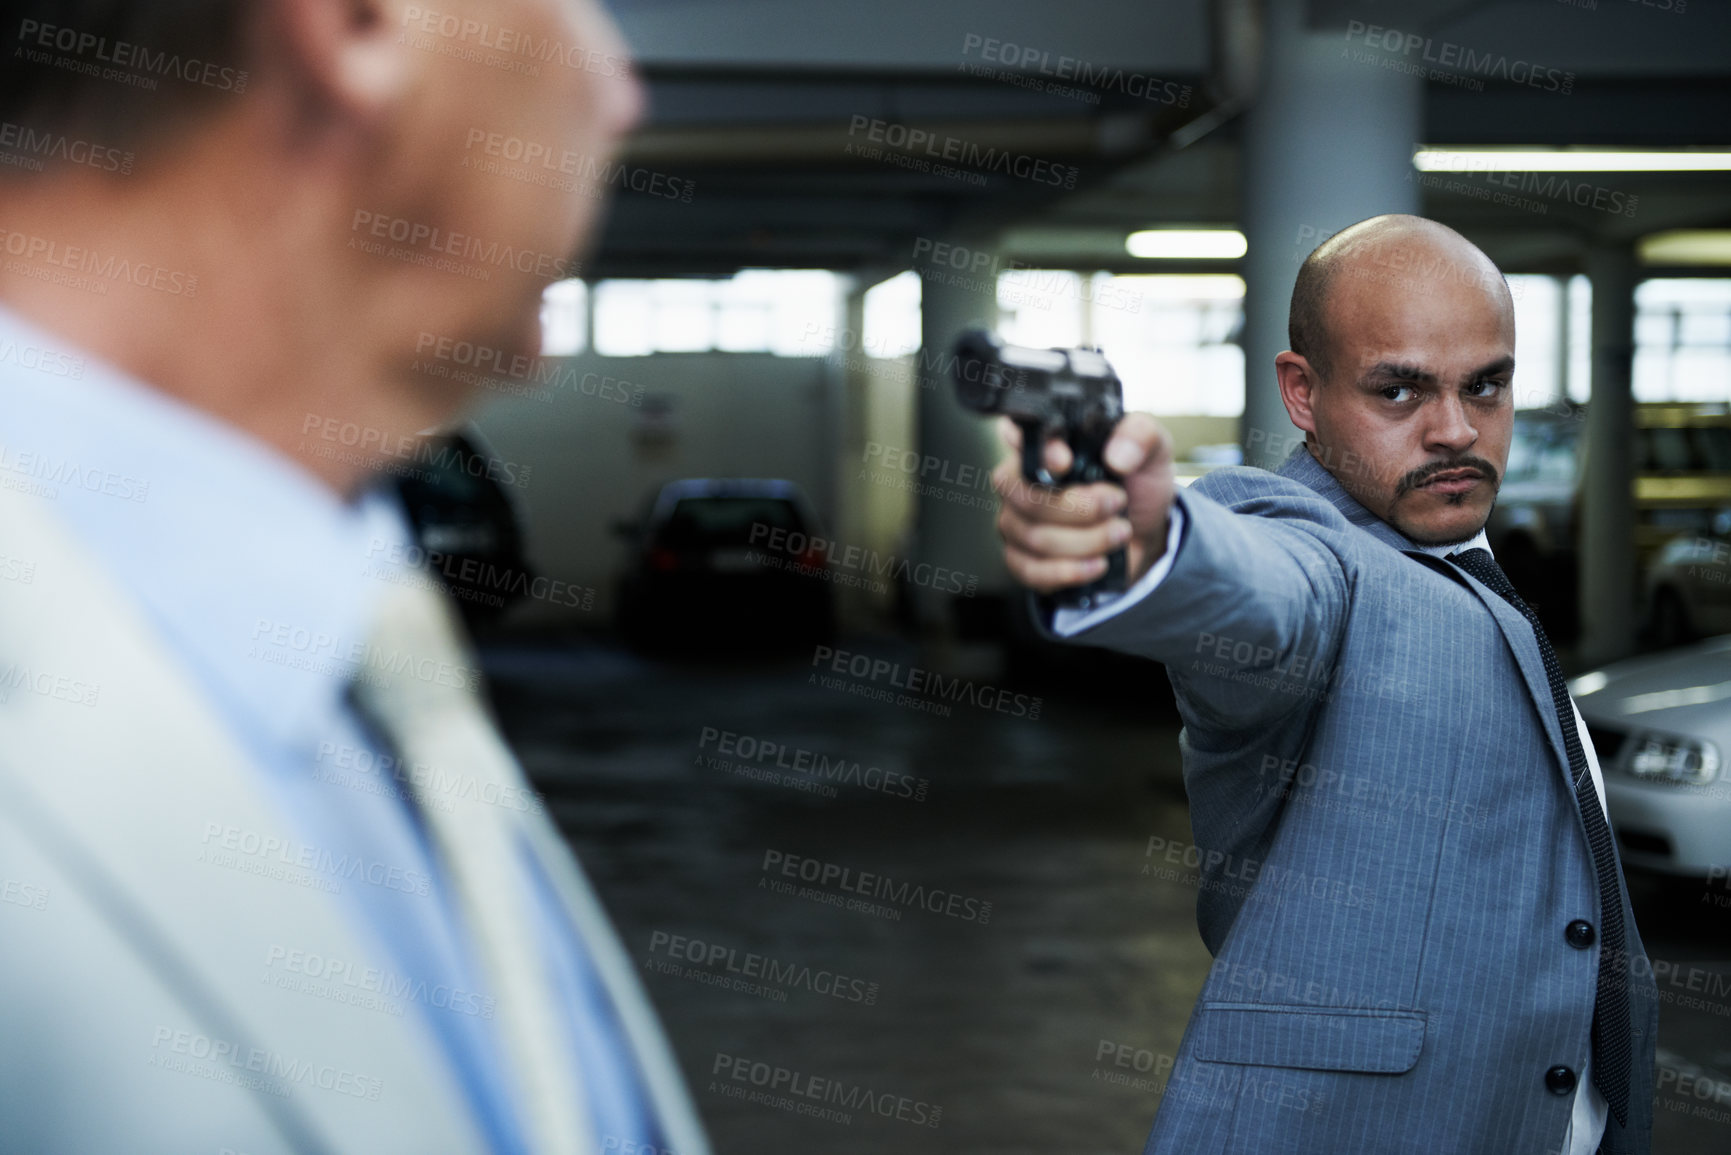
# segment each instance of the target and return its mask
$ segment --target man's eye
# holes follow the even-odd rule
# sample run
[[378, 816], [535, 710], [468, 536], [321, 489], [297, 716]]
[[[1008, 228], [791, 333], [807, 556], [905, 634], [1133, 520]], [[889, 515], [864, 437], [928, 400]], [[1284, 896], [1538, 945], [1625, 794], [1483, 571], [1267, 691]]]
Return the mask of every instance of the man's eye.
[[1412, 396], [1413, 387], [1409, 385], [1391, 385], [1383, 388], [1380, 392], [1387, 400], [1395, 402], [1407, 400]]
[[1485, 379], [1473, 383], [1468, 387], [1472, 396], [1481, 397], [1491, 396], [1504, 386], [1504, 382], [1496, 379]]

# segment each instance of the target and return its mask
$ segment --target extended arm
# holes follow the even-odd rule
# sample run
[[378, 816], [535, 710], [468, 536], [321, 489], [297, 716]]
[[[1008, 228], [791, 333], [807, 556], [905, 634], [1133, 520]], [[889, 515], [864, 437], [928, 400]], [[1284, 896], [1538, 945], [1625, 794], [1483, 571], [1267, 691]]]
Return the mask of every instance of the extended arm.
[[[1317, 531], [1335, 511], [1319, 497], [1284, 496], [1223, 503], [1190, 489], [1174, 499], [1185, 521], [1185, 534], [1165, 576], [1136, 600], [1072, 636], [1071, 640], [1157, 660], [1166, 665], [1194, 708], [1220, 725], [1240, 725], [1274, 717], [1319, 700], [1334, 681], [1334, 664], [1349, 597], [1342, 562]], [[1233, 507], [1258, 507], [1257, 513], [1237, 512]]]
[[1000, 521], [1010, 570], [1039, 594], [1087, 577], [1103, 550], [1127, 539], [1132, 560], [1132, 591], [1104, 610], [1054, 623], [1058, 636], [1162, 661], [1182, 686], [1191, 706], [1211, 722], [1231, 727], [1274, 717], [1316, 700], [1330, 685], [1349, 593], [1346, 572], [1332, 543], [1351, 530], [1331, 504], [1301, 486], [1259, 470], [1223, 469], [1187, 491], [1172, 485], [1170, 457], [1163, 432], [1147, 415], [1131, 415], [1108, 451], [1127, 483], [1123, 492], [1102, 485], [1075, 490], [1067, 503], [1021, 489], [1010, 461], [998, 474], [1005, 506]]

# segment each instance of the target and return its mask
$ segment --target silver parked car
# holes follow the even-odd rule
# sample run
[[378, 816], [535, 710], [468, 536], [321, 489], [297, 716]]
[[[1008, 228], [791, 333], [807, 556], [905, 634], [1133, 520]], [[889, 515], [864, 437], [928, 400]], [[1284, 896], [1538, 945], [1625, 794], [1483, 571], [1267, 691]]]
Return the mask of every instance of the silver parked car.
[[1731, 747], [1731, 636], [1722, 636], [1688, 647], [1614, 663], [1575, 678], [1570, 684], [1603, 770], [1610, 820], [1626, 863], [1667, 873], [1703, 877], [1731, 862], [1731, 782], [1724, 765], [1724, 752]]
[[1731, 632], [1731, 510], [1720, 510], [1714, 517], [1712, 533], [1679, 536], [1661, 548], [1646, 579], [1647, 629], [1653, 645], [1663, 648], [1683, 644], [1700, 637]]

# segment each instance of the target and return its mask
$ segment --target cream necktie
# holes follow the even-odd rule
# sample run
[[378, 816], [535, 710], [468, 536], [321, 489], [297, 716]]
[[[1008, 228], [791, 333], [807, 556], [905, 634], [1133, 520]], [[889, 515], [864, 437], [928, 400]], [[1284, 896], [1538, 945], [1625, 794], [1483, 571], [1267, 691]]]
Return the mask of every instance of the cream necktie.
[[[414, 769], [409, 782], [442, 866], [456, 891], [457, 906], [494, 999], [516, 1106], [535, 1155], [593, 1155], [597, 1148], [575, 1049], [560, 1026], [556, 988], [533, 930], [531, 879], [526, 875], [515, 812], [487, 801], [522, 796], [526, 780], [481, 706], [478, 668], [459, 636], [450, 608], [439, 593], [412, 586], [390, 587], [352, 689], [356, 703]], [[457, 781], [457, 789], [440, 793], [439, 785]]]

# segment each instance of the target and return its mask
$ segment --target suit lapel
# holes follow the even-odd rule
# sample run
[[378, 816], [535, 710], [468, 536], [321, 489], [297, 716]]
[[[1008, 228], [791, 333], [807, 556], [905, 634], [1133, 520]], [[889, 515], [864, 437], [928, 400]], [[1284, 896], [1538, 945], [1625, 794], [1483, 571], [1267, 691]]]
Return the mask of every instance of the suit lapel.
[[1531, 624], [1505, 599], [1453, 564], [1420, 551], [1407, 551], [1409, 557], [1466, 588], [1477, 596], [1495, 620], [1514, 656], [1566, 781], [1573, 786], [1566, 750], [1543, 662]]
[[[286, 973], [279, 951], [321, 952], [323, 959], [351, 961], [353, 973], [393, 969], [361, 924], [349, 896], [237, 866], [272, 867], [269, 859], [222, 853], [231, 829], [248, 839], [294, 838], [257, 767], [228, 733], [125, 595], [35, 498], [0, 493], [0, 540], [36, 564], [36, 582], [0, 595], [0, 670], [24, 670], [43, 686], [80, 685], [95, 707], [15, 686], [0, 705], [0, 795], [38, 821], [31, 830], [80, 891], [105, 914], [181, 1005], [185, 1020], [164, 1027], [227, 1035], [242, 1056], [259, 1047], [275, 1062], [313, 1072], [268, 1109], [298, 1148], [347, 1152], [405, 1149], [478, 1152], [486, 1149], [420, 1006], [412, 1000], [398, 1017], [281, 985]], [[321, 1067], [379, 1080], [377, 1099], [322, 1083]], [[136, 1040], [141, 1060], [151, 1054], [152, 1040]]]
[[1479, 598], [1496, 622], [1514, 656], [1556, 758], [1558, 769], [1573, 790], [1565, 745], [1532, 624], [1507, 601], [1452, 564], [1421, 551], [1416, 544], [1357, 502], [1330, 472], [1319, 463], [1304, 445], [1299, 445], [1276, 472], [1311, 489], [1329, 501], [1348, 521], [1373, 537], [1431, 569], [1466, 586]]

